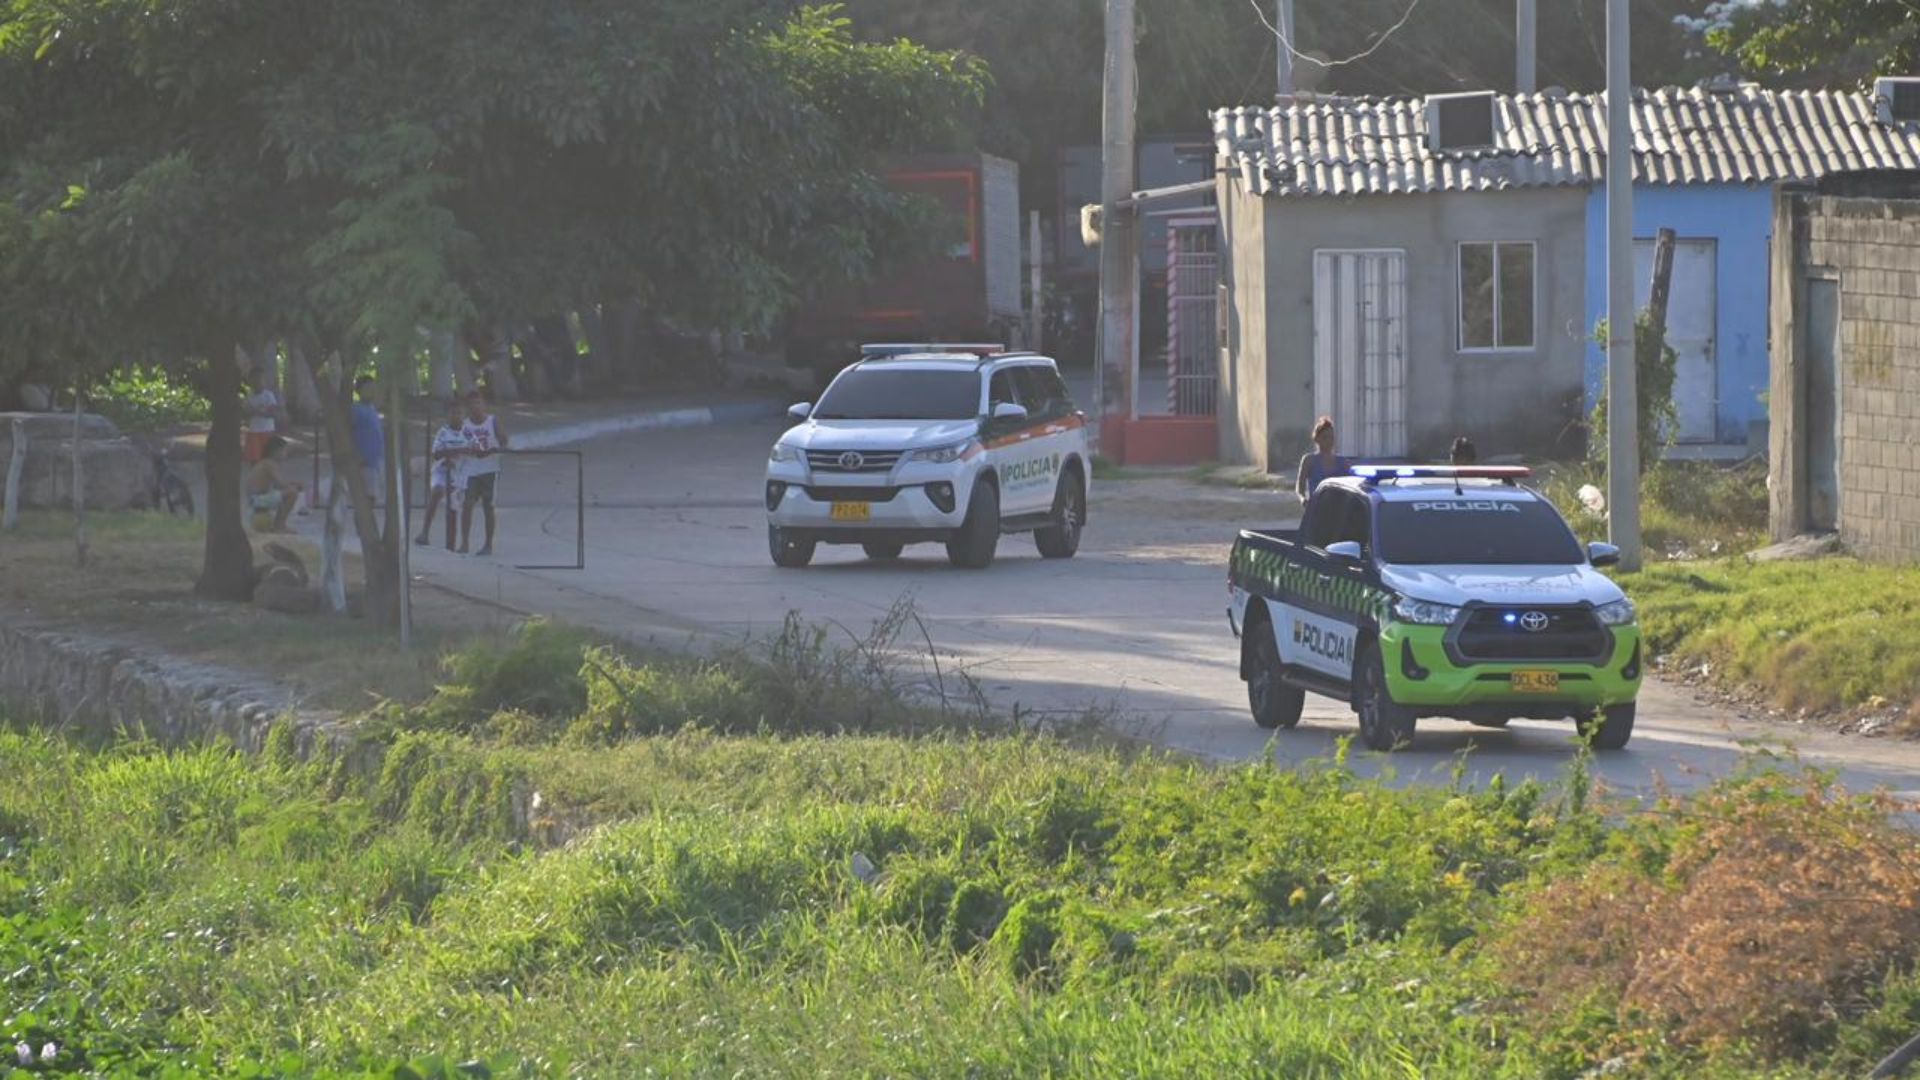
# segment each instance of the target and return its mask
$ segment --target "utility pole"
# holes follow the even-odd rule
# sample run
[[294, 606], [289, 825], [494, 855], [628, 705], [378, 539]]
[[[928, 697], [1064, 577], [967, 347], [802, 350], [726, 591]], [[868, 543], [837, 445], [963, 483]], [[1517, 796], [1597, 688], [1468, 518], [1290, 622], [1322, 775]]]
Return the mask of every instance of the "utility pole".
[[1516, 0], [1516, 92], [1520, 94], [1533, 94], [1536, 90], [1537, 0]]
[[1610, 541], [1620, 549], [1622, 569], [1639, 570], [1642, 561], [1639, 502], [1638, 417], [1634, 303], [1632, 87], [1630, 57], [1629, 0], [1608, 0], [1607, 37], [1607, 106], [1608, 138], [1606, 162], [1607, 288], [1608, 511]]
[[1294, 51], [1295, 46], [1294, 13], [1294, 0], [1277, 0], [1276, 25], [1280, 39], [1277, 44], [1277, 95], [1282, 99], [1294, 94]]
[[1133, 364], [1138, 296], [1136, 222], [1130, 201], [1134, 190], [1135, 150], [1134, 120], [1136, 99], [1134, 0], [1107, 0], [1103, 116], [1103, 166], [1100, 277], [1101, 304], [1100, 355], [1096, 369], [1096, 396], [1102, 417], [1105, 413], [1105, 376], [1110, 367], [1122, 373], [1125, 417], [1130, 419], [1134, 410]]

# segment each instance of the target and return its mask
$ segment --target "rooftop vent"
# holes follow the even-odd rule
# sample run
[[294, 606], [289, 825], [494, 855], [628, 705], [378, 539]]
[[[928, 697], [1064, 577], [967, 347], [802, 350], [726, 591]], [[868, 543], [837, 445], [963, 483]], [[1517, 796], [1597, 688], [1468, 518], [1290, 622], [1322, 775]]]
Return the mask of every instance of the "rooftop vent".
[[1902, 77], [1888, 77], [1875, 80], [1875, 103], [1879, 120], [1885, 124], [1920, 121], [1920, 78]]
[[1426, 99], [1427, 144], [1430, 150], [1436, 153], [1490, 148], [1495, 145], [1495, 95], [1489, 91], [1457, 94], [1431, 95]]

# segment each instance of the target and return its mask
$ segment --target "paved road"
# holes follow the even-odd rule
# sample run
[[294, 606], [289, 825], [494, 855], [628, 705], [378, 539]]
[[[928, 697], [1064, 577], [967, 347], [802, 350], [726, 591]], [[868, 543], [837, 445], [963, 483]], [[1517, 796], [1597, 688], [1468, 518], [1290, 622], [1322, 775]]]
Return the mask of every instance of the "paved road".
[[[1302, 726], [1271, 741], [1249, 721], [1237, 668], [1237, 647], [1225, 623], [1225, 555], [1237, 527], [1280, 524], [1294, 513], [1290, 498], [1199, 487], [1174, 476], [1097, 484], [1081, 555], [1068, 562], [1042, 561], [1027, 537], [1004, 538], [996, 565], [985, 573], [953, 570], [938, 546], [914, 547], [896, 564], [867, 563], [856, 548], [823, 548], [808, 570], [779, 570], [769, 563], [759, 497], [765, 452], [779, 425], [757, 424], [621, 436], [588, 444], [588, 571], [514, 571], [509, 563], [571, 563], [574, 549], [573, 466], [560, 458], [514, 461], [504, 482], [500, 559], [479, 560], [416, 548], [415, 570], [425, 579], [478, 597], [646, 639], [758, 635], [777, 628], [790, 610], [862, 633], [902, 598], [910, 598], [951, 674], [957, 659], [1003, 707], [1066, 713], [1099, 706], [1118, 710], [1121, 725], [1168, 746], [1221, 761], [1253, 759], [1269, 751], [1285, 762], [1328, 756], [1355, 727], [1344, 705], [1311, 697]], [[1685, 790], [1736, 767], [1750, 743], [1785, 744], [1807, 761], [1840, 769], [1849, 785], [1920, 795], [1920, 746], [1753, 723], [1671, 686], [1651, 682], [1643, 693], [1638, 729], [1627, 751], [1602, 757], [1599, 773], [1616, 791], [1649, 792], [1663, 785]], [[1552, 777], [1565, 768], [1572, 750], [1568, 724], [1520, 722], [1500, 732], [1435, 719], [1423, 722], [1415, 747], [1390, 756], [1355, 752], [1361, 769], [1387, 771], [1403, 780], [1444, 779], [1465, 751], [1472, 774]]]

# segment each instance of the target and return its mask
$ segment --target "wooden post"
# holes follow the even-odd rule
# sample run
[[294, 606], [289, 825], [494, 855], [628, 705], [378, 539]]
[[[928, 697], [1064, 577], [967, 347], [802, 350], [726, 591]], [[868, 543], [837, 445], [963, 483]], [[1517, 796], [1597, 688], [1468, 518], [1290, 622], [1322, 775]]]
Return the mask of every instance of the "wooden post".
[[1656, 341], [1663, 344], [1665, 339], [1672, 269], [1677, 235], [1673, 229], [1664, 227], [1657, 230], [1648, 308], [1652, 330]]
[[83, 568], [87, 565], [89, 541], [86, 528], [83, 474], [80, 454], [82, 407], [81, 387], [76, 383], [74, 389], [74, 417], [71, 448], [76, 565]]
[[18, 418], [11, 423], [12, 442], [10, 459], [7, 468], [4, 510], [0, 512], [0, 531], [11, 531], [18, 526], [19, 493], [23, 480], [23, 473], [27, 450], [27, 438], [25, 424]]

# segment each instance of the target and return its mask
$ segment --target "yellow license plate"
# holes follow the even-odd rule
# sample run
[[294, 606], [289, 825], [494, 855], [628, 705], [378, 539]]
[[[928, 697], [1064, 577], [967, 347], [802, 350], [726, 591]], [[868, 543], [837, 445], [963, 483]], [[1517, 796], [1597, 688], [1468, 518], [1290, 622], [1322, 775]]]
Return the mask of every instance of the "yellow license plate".
[[1516, 671], [1511, 674], [1511, 689], [1518, 693], [1556, 693], [1559, 688], [1559, 673], [1551, 671]]
[[837, 521], [864, 522], [869, 521], [871, 517], [871, 503], [865, 502], [836, 502], [831, 505], [830, 515], [831, 519]]

